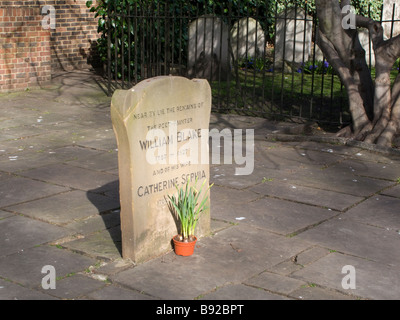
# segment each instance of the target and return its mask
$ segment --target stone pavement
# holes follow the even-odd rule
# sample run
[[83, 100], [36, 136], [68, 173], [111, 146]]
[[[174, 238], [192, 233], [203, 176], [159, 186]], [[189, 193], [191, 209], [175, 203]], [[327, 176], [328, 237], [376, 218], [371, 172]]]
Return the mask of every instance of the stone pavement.
[[[400, 299], [400, 157], [371, 152], [361, 148], [308, 141], [303, 137], [297, 141], [283, 142], [264, 138], [269, 134], [295, 132], [299, 125], [271, 123], [263, 119], [223, 115], [212, 115], [211, 128], [252, 128], [256, 130], [254, 173], [248, 176], [235, 176], [235, 165], [211, 165], [210, 175], [215, 185], [211, 190], [212, 235], [199, 240], [193, 256], [185, 258], [169, 253], [137, 266], [121, 257], [121, 240], [119, 214], [117, 148], [109, 114], [110, 98], [103, 93], [101, 80], [86, 72], [59, 74], [50, 86], [37, 90], [0, 95], [0, 299], [220, 299], [224, 300], [295, 299]], [[42, 289], [42, 279], [48, 274], [41, 269], [46, 265], [55, 266], [56, 289]], [[349, 273], [341, 269], [346, 265], [354, 266], [356, 289], [345, 289], [341, 282]]]

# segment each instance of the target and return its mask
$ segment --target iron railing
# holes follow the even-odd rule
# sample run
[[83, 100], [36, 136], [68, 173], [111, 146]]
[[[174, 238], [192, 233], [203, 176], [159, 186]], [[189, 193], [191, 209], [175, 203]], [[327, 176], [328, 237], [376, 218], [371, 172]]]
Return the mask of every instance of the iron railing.
[[[123, 12], [118, 12], [117, 8], [110, 7], [106, 18], [107, 28], [108, 55], [106, 66], [106, 74], [109, 96], [118, 88], [126, 89], [145, 79], [162, 75], [177, 75], [192, 78], [203, 78], [208, 79], [212, 89], [213, 99], [213, 111], [252, 115], [271, 118], [286, 118], [324, 122], [337, 125], [348, 124], [351, 120], [348, 108], [347, 94], [339, 78], [332, 69], [316, 45], [315, 37], [318, 24], [315, 13], [306, 8], [295, 6], [280, 13], [277, 5], [274, 9], [260, 7], [245, 11], [232, 7], [231, 3], [224, 9], [212, 7], [173, 5], [166, 1], [165, 5], [156, 5], [151, 1], [145, 1], [139, 5], [130, 6]], [[393, 36], [395, 23], [400, 23], [395, 17], [396, 4], [393, 4], [393, 18], [381, 22], [391, 23], [390, 36]], [[373, 73], [373, 59], [370, 40], [369, 49], [366, 59]]]

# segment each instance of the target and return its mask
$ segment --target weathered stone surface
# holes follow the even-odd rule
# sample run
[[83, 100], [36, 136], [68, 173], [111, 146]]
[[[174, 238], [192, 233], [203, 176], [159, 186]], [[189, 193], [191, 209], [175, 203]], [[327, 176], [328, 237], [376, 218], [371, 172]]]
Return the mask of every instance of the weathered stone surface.
[[334, 168], [340, 168], [344, 172], [358, 176], [362, 176], [374, 178], [384, 179], [388, 180], [395, 181], [399, 178], [400, 174], [400, 165], [396, 163], [384, 163], [364, 161], [363, 162], [356, 160], [349, 159], [335, 165]]
[[209, 79], [210, 81], [221, 80], [225, 80], [230, 71], [229, 62], [230, 61], [228, 44], [229, 32], [228, 26], [219, 18], [214, 16], [203, 16], [192, 22], [189, 27], [189, 35], [188, 70], [188, 75], [191, 79], [192, 77]]
[[119, 208], [119, 204], [118, 200], [110, 198], [97, 194], [84, 192], [84, 191], [75, 190], [70, 192], [64, 193], [49, 197], [10, 207], [11, 210], [41, 220], [56, 224], [64, 225], [72, 222], [76, 220], [81, 220], [108, 210]]
[[73, 299], [82, 298], [86, 295], [103, 287], [107, 284], [84, 275], [80, 274], [76, 274], [62, 279], [57, 281], [55, 289], [47, 290], [43, 291], [55, 297], [66, 299]]
[[365, 197], [370, 196], [394, 184], [393, 182], [366, 177], [353, 175], [350, 170], [345, 169], [333, 166], [326, 169], [315, 170], [315, 168], [307, 168], [297, 171], [296, 174], [287, 179], [287, 182], [295, 185], [299, 185], [343, 193], [359, 197]]
[[253, 18], [245, 17], [235, 22], [231, 30], [231, 40], [232, 52], [235, 60], [239, 59], [248, 58], [261, 58], [264, 56], [265, 48], [265, 37], [264, 32], [259, 22]]
[[329, 289], [323, 288], [318, 287], [311, 283], [300, 288], [290, 293], [289, 296], [296, 299], [305, 300], [354, 300], [358, 299], [357, 297], [344, 294]]
[[118, 178], [114, 175], [102, 172], [98, 172], [87, 169], [71, 166], [64, 164], [56, 164], [26, 171], [20, 174], [26, 177], [43, 180], [55, 184], [74, 188], [87, 191], [92, 189], [99, 188], [117, 179]]
[[17, 252], [7, 256], [0, 258], [0, 277], [10, 279], [26, 287], [33, 288], [41, 288], [42, 278], [46, 275], [41, 273], [42, 268], [47, 265], [54, 266], [56, 273], [56, 277], [64, 277], [69, 274], [83, 271], [88, 267], [95, 264], [95, 260], [69, 251], [50, 246], [40, 246], [38, 247], [30, 248], [21, 252]]
[[[306, 242], [287, 238], [270, 233], [264, 230], [253, 228], [243, 225], [239, 225], [220, 231], [211, 238], [205, 238], [198, 242], [193, 257], [179, 257], [174, 254], [155, 259], [128, 270], [122, 272], [113, 277], [113, 281], [123, 283], [132, 288], [163, 299], [174, 297], [178, 299], [193, 299], [217, 287], [232, 283], [242, 282], [254, 275], [259, 273], [271, 266], [289, 258], [296, 253], [303, 250], [308, 246]], [[186, 284], [190, 278], [190, 287]]]
[[13, 215], [12, 213], [0, 210], [0, 220], [1, 220], [8, 217], [13, 216]]
[[[400, 22], [398, 21], [400, 18], [400, 5], [397, 0], [384, 0], [383, 3], [383, 13], [382, 20], [385, 21], [392, 21], [393, 17], [396, 22], [392, 23], [393, 22], [383, 22], [382, 25], [384, 29], [384, 33], [387, 38], [394, 37], [400, 34]], [[393, 6], [395, 4], [395, 10], [393, 13]]]
[[89, 256], [96, 258], [103, 259], [117, 259], [121, 257], [121, 231], [120, 226], [118, 226], [89, 235], [83, 238], [68, 242], [61, 245], [66, 248], [71, 249], [78, 252], [84, 253]]
[[368, 199], [362, 203], [346, 212], [343, 217], [355, 219], [358, 221], [383, 228], [389, 231], [393, 231], [397, 232], [400, 228], [400, 199], [386, 196], [382, 195], [377, 195]]
[[230, 284], [216, 290], [212, 292], [201, 297], [200, 299], [211, 300], [287, 300], [287, 298], [264, 290], [248, 286], [241, 284]]
[[259, 194], [272, 196], [304, 203], [342, 211], [363, 200], [363, 198], [339, 193], [335, 193], [332, 191], [321, 190], [316, 188], [312, 188], [286, 183], [278, 182], [273, 180], [271, 181], [266, 181], [263, 183], [253, 187], [250, 190]]
[[[55, 240], [71, 234], [68, 230], [39, 221], [20, 216], [11, 216], [11, 217], [0, 219], [0, 228], [1, 232], [0, 241], [0, 256], [7, 255], [16, 252], [20, 252], [28, 248]], [[45, 228], [46, 232], [42, 232]]]
[[294, 238], [318, 244], [327, 248], [341, 252], [379, 262], [385, 264], [389, 264], [398, 267], [400, 266], [400, 238], [398, 234], [392, 230], [387, 230], [380, 227], [375, 227], [368, 224], [368, 220], [364, 219], [364, 223], [345, 217], [347, 218], [336, 218], [319, 225], [300, 234]]
[[290, 201], [282, 200], [271, 198], [265, 198], [249, 203], [246, 207], [242, 207], [240, 211], [228, 212], [223, 212], [227, 215], [230, 215], [230, 221], [235, 221], [236, 217], [243, 217], [242, 222], [251, 225], [258, 226], [277, 233], [285, 235], [289, 235], [292, 233], [297, 232], [328, 219], [337, 214], [337, 212], [323, 208], [301, 204]]
[[69, 190], [68, 188], [57, 186], [42, 182], [13, 176], [14, 177], [6, 177], [1, 179], [0, 188], [0, 207], [4, 207], [9, 206], [15, 204], [24, 202], [47, 196]]
[[[255, 170], [250, 176], [235, 176], [235, 165], [212, 165], [219, 171], [212, 171], [218, 185], [211, 189], [211, 208], [213, 237], [204, 237], [199, 240], [193, 257], [179, 257], [171, 252], [139, 265], [121, 259], [120, 250], [119, 210], [106, 211], [109, 202], [88, 202], [88, 194], [114, 197], [119, 206], [118, 178], [115, 166], [117, 153], [109, 150], [115, 137], [111, 129], [109, 106], [98, 106], [99, 100], [82, 98], [85, 104], [79, 103], [80, 97], [74, 95], [83, 92], [66, 83], [63, 90], [34, 90], [0, 96], [0, 137], [19, 140], [2, 140], [0, 150], [0, 229], [0, 236], [8, 234], [11, 244], [0, 247], [0, 299], [57, 299], [49, 290], [42, 290], [41, 281], [45, 275], [40, 272], [44, 265], [55, 266], [59, 296], [83, 299], [174, 299], [213, 298], [242, 300], [264, 296], [267, 300], [272, 288], [281, 297], [306, 300], [329, 299], [399, 299], [399, 240], [397, 212], [400, 187], [397, 183], [399, 157], [361, 149], [364, 145], [353, 147], [305, 141], [304, 136], [291, 136], [291, 142], [264, 141], [265, 135], [276, 130], [289, 130], [292, 126], [261, 119], [221, 114], [213, 114], [213, 125], [220, 130], [227, 128], [254, 129], [259, 132], [255, 142]], [[331, 198], [341, 202], [341, 194], [366, 198], [337, 216], [292, 237], [280, 235], [268, 230], [273, 223], [260, 224], [273, 217], [264, 218], [265, 206], [259, 205], [257, 219], [250, 224], [235, 217], [248, 217], [248, 204], [267, 196], [248, 190], [261, 182], [286, 184], [333, 192]], [[68, 220], [68, 213], [74, 208], [81, 213], [70, 213], [79, 220], [58, 227], [42, 221], [40, 214], [32, 216], [13, 210], [14, 206], [36, 204], [45, 199], [54, 200], [54, 204], [42, 206], [43, 215], [53, 208], [51, 218]], [[341, 272], [344, 265], [354, 265], [356, 273], [356, 290], [344, 290], [340, 284], [345, 275]], [[81, 167], [64, 174], [71, 176], [54, 182], [52, 178], [61, 176], [54, 168], [61, 169], [71, 167]], [[114, 179], [98, 184], [102, 171], [114, 172]], [[32, 179], [21, 177], [25, 171], [41, 168]], [[284, 187], [271, 196], [281, 199], [288, 196]], [[98, 279], [110, 278], [111, 284], [89, 278], [87, 282], [80, 276], [94, 276]], [[296, 226], [297, 220], [287, 219], [285, 228], [291, 230]], [[80, 195], [59, 202], [61, 194]], [[347, 165], [354, 160], [358, 165], [354, 173]], [[90, 256], [110, 261], [106, 266]], [[273, 279], [266, 277], [266, 272], [281, 275]], [[87, 190], [72, 192], [83, 187], [85, 178]], [[61, 95], [66, 104], [54, 101]], [[293, 291], [289, 292], [298, 283], [306, 283]], [[87, 80], [78, 82], [78, 86], [86, 85]], [[373, 172], [374, 178], [362, 177]], [[85, 273], [87, 269], [93, 270], [91, 275]], [[228, 221], [229, 211], [234, 220]], [[58, 246], [47, 246], [48, 241]], [[93, 152], [81, 146], [94, 148]], [[72, 187], [63, 187], [67, 181]], [[84, 175], [85, 169], [93, 174]], [[255, 283], [247, 283], [254, 277]], [[188, 287], [188, 279], [194, 282]]]
[[[118, 142], [121, 210], [122, 250], [124, 258], [129, 258], [136, 262], [142, 262], [171, 249], [170, 240], [179, 231], [174, 218], [168, 207], [167, 196], [176, 192], [175, 185], [182, 186], [189, 180], [199, 179], [198, 186], [205, 180], [209, 183], [209, 173], [208, 132], [211, 107], [211, 90], [206, 80], [190, 80], [180, 77], [169, 76], [150, 79], [140, 83], [130, 90], [115, 92], [112, 101], [111, 112], [114, 129]], [[210, 230], [210, 217], [208, 210], [201, 215], [198, 225], [198, 236], [207, 235]]]
[[278, 17], [276, 25], [275, 60], [276, 61], [274, 67], [279, 69], [282, 65], [282, 61], [292, 62], [298, 64], [308, 61], [311, 51], [311, 45], [312, 29], [313, 23], [310, 17], [306, 15], [303, 9], [297, 9], [297, 13], [294, 8], [285, 12], [281, 13]]
[[27, 288], [11, 282], [0, 279], [0, 300], [57, 300], [57, 298], [51, 296], [41, 292]]
[[108, 286], [92, 292], [86, 295], [87, 298], [97, 300], [155, 300], [154, 298], [136, 291], [131, 290], [127, 289], [114, 285], [108, 285]]
[[389, 189], [387, 189], [383, 191], [382, 190], [382, 194], [394, 197], [400, 198], [400, 185], [396, 185], [398, 186], [395, 186]]
[[[380, 263], [352, 256], [336, 253], [332, 253], [307, 267], [292, 274], [292, 276], [298, 279], [343, 292], [344, 294], [356, 297], [361, 297], [370, 299], [397, 300], [400, 298], [400, 286], [398, 274], [398, 267], [393, 268]], [[353, 266], [355, 271], [355, 289], [344, 289], [342, 286], [342, 280], [349, 272], [342, 273], [342, 268], [348, 265]], [[304, 298], [316, 298], [312, 296], [307, 296]], [[298, 295], [304, 293], [292, 293]]]
[[269, 291], [284, 294], [288, 294], [306, 284], [305, 282], [295, 279], [290, 278], [280, 275], [272, 273], [266, 272], [261, 273], [261, 274], [249, 279], [249, 280], [245, 281], [245, 284], [251, 285], [256, 287], [265, 289]]

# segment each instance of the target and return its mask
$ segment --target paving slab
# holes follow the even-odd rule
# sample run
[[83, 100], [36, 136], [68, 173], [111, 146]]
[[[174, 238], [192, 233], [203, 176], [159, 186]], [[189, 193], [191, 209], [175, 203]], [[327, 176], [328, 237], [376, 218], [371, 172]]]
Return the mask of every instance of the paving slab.
[[261, 288], [275, 293], [287, 295], [293, 291], [300, 288], [302, 286], [306, 285], [306, 282], [300, 280], [287, 277], [281, 275], [268, 272], [264, 272], [260, 274], [245, 281], [245, 284], [250, 285], [254, 287]]
[[346, 218], [351, 218], [363, 223], [370, 225], [379, 227], [388, 230], [392, 230], [399, 233], [400, 227], [400, 198], [394, 198], [383, 195], [377, 195], [368, 199], [354, 208], [352, 208], [341, 217]]
[[393, 188], [386, 189], [382, 191], [382, 194], [394, 197], [400, 198], [400, 186], [398, 183], [398, 185], [391, 187]]
[[119, 208], [119, 201], [102, 195], [78, 190], [71, 191], [22, 204], [8, 207], [12, 211], [19, 213], [54, 224], [65, 225], [73, 222], [77, 220], [81, 220], [100, 213], [114, 209]]
[[292, 259], [289, 259], [267, 268], [266, 271], [268, 271], [277, 274], [288, 276], [295, 271], [300, 270], [304, 267], [303, 266], [299, 264], [293, 262]]
[[[332, 253], [307, 267], [292, 274], [293, 277], [327, 288], [331, 288], [352, 296], [370, 299], [396, 300], [400, 299], [400, 280], [398, 276], [399, 268], [393, 268], [381, 263], [343, 254], [336, 253]], [[347, 272], [342, 273], [343, 266], [354, 266], [355, 274], [355, 289], [344, 289], [342, 286], [342, 279], [350, 273]]]
[[83, 161], [88, 158], [101, 155], [103, 152], [96, 150], [82, 147], [78, 146], [67, 146], [60, 148], [53, 149], [48, 153], [51, 155], [60, 162], [64, 162]]
[[316, 170], [316, 168], [308, 168], [304, 170], [295, 172], [297, 173], [286, 180], [293, 185], [298, 185], [342, 193], [347, 193], [345, 194], [361, 197], [367, 197], [379, 192], [393, 185], [395, 182], [353, 175], [343, 169], [334, 166], [324, 169]]
[[[232, 164], [210, 163], [210, 177], [215, 184], [211, 191], [212, 236], [199, 239], [193, 257], [180, 257], [171, 252], [137, 266], [121, 257], [121, 239], [119, 209], [118, 152], [109, 111], [111, 98], [106, 96], [90, 72], [59, 73], [47, 89], [0, 95], [0, 233], [3, 237], [0, 249], [0, 299], [126, 299], [133, 300], [156, 299], [221, 299], [225, 300], [286, 299], [310, 300], [325, 299], [399, 299], [400, 229], [398, 210], [400, 197], [399, 178], [400, 158], [369, 151], [356, 147], [308, 141], [306, 136], [291, 136], [291, 142], [264, 141], [267, 134], [279, 132], [289, 134], [303, 132], [307, 124], [287, 124], [243, 116], [212, 114], [210, 128], [255, 129], [254, 170], [249, 176], [239, 176], [234, 155]], [[41, 289], [41, 267], [52, 264], [56, 269], [57, 289], [53, 291]], [[343, 265], [354, 265], [357, 277], [355, 290], [344, 290], [340, 284], [344, 276], [341, 272]], [[229, 146], [221, 139], [217, 144], [221, 157]], [[242, 155], [246, 156], [246, 145], [242, 144]], [[187, 286], [187, 279], [192, 279], [192, 285]]]
[[[302, 150], [302, 149], [323, 152], [335, 155], [353, 156], [358, 153], [359, 153], [363, 150], [359, 148], [347, 146], [328, 143], [324, 143], [312, 141], [297, 141], [293, 142], [285, 142], [284, 145], [287, 146], [291, 146], [297, 150]], [[305, 152], [301, 151], [299, 152]]]
[[116, 151], [112, 150], [108, 152], [99, 152], [95, 155], [87, 157], [83, 159], [75, 159], [67, 163], [70, 165], [85, 168], [98, 171], [105, 171], [110, 173], [114, 172], [118, 175], [118, 171], [114, 171], [118, 169], [118, 155]]
[[[20, 252], [28, 248], [50, 242], [57, 239], [70, 235], [72, 232], [62, 228], [40, 221], [30, 219], [26, 217], [18, 216], [13, 215], [0, 220], [0, 230], [2, 230], [0, 238], [0, 256], [5, 256], [16, 252]], [[42, 231], [46, 229], [46, 233]]]
[[48, 290], [41, 289], [45, 293], [54, 297], [62, 299], [77, 299], [82, 298], [92, 292], [100, 289], [106, 286], [106, 282], [93, 279], [88, 276], [81, 274], [74, 274], [66, 277], [57, 281], [56, 282], [56, 289], [46, 289]]
[[211, 217], [215, 219], [220, 219], [232, 222], [238, 222], [234, 219], [242, 216], [250, 202], [254, 201], [260, 198], [260, 195], [250, 191], [244, 190], [240, 190], [230, 187], [214, 185], [210, 194], [210, 203]]
[[290, 293], [288, 297], [292, 297], [296, 299], [305, 300], [359, 300], [359, 297], [353, 296], [338, 292], [337, 291], [325, 288], [321, 288], [312, 283], [313, 284], [306, 285]]
[[1, 179], [0, 188], [0, 207], [4, 208], [11, 205], [41, 198], [70, 190], [68, 187], [58, 186], [48, 183], [33, 180], [21, 177], [9, 176]]
[[358, 221], [348, 218], [340, 218], [335, 218], [297, 235], [295, 238], [311, 242], [330, 249], [371, 260], [381, 262], [379, 263], [400, 267], [400, 235], [392, 230], [388, 230], [362, 223]]
[[57, 164], [35, 169], [22, 172], [22, 176], [49, 182], [59, 185], [66, 186], [77, 189], [88, 191], [92, 189], [99, 188], [117, 179], [117, 176], [110, 174], [77, 167], [64, 164]]
[[33, 169], [58, 163], [61, 161], [54, 157], [50, 151], [45, 152], [41, 151], [40, 152], [34, 151], [30, 152], [24, 152], [10, 153], [9, 155], [1, 156], [0, 159], [0, 164], [1, 170], [12, 173], [17, 173], [21, 171]]
[[372, 162], [387, 163], [391, 164], [397, 162], [397, 164], [400, 160], [400, 157], [397, 155], [389, 155], [382, 153], [365, 150], [361, 150], [355, 154], [350, 156], [350, 158], [355, 159], [361, 161]]
[[227, 210], [220, 210], [215, 216], [233, 222], [240, 220], [245, 224], [251, 225], [284, 235], [289, 235], [301, 231], [331, 218], [339, 213], [331, 210], [289, 201], [272, 198], [263, 198], [252, 202], [243, 207], [239, 207], [235, 211]]
[[56, 272], [56, 278], [62, 278], [70, 274], [84, 271], [88, 267], [95, 264], [97, 260], [62, 249], [52, 246], [38, 246], [5, 256], [0, 258], [0, 277], [4, 279], [12, 279], [12, 281], [28, 288], [41, 288], [42, 279], [46, 275], [41, 272], [43, 267], [49, 265], [54, 267]]
[[[92, 215], [87, 218], [69, 223], [66, 227], [67, 228], [76, 232], [82, 235], [88, 235], [97, 232], [115, 227], [120, 227], [120, 210], [116, 209], [103, 214], [96, 214]], [[107, 200], [107, 206], [109, 203]]]
[[328, 166], [345, 159], [345, 156], [341, 154], [336, 154], [329, 152], [325, 152], [324, 149], [316, 151], [292, 148], [288, 147], [285, 145], [278, 145], [272, 146], [263, 141], [257, 141], [258, 146], [255, 150], [255, 159], [268, 165], [272, 169], [285, 169], [289, 168], [296, 169], [306, 166], [316, 166], [323, 167]]
[[218, 288], [214, 291], [210, 293], [200, 296], [199, 300], [253, 300], [289, 300], [286, 297], [266, 291], [260, 288], [256, 288], [249, 286], [241, 284], [232, 284]]
[[113, 285], [108, 285], [100, 289], [87, 294], [84, 298], [95, 300], [130, 300], [128, 301], [137, 300], [158, 300], [155, 298], [144, 294], [137, 291], [124, 288], [117, 285], [111, 284]]
[[119, 259], [122, 255], [122, 245], [120, 225], [112, 228], [94, 233], [69, 242], [64, 242], [61, 247], [67, 248], [73, 251], [78, 252], [97, 259], [108, 260]]
[[395, 182], [400, 176], [400, 163], [386, 163], [363, 161], [350, 159], [334, 165], [335, 168], [339, 168], [345, 172], [347, 172], [356, 176], [362, 176], [374, 178], [390, 180]]
[[55, 149], [67, 146], [71, 146], [77, 138], [75, 134], [69, 132], [69, 130], [61, 129], [57, 128], [62, 126], [61, 125], [53, 125], [52, 128], [53, 130], [42, 134], [39, 136], [35, 136], [27, 137], [22, 139], [5, 141], [2, 144], [1, 150], [4, 150], [4, 154], [6, 154], [9, 156], [18, 155], [21, 153], [27, 152], [31, 155], [35, 153], [40, 154], [49, 154]]
[[305, 266], [325, 256], [331, 252], [327, 249], [322, 247], [316, 246], [314, 246], [300, 253], [295, 257], [297, 261], [295, 261], [297, 265]]
[[39, 126], [25, 125], [19, 125], [21, 126], [10, 127], [2, 129], [1, 130], [1, 136], [0, 141], [17, 140], [24, 138], [36, 136], [43, 134]]
[[344, 211], [348, 208], [364, 200], [364, 198], [336, 192], [324, 190], [292, 184], [287, 181], [276, 181], [272, 178], [263, 180], [263, 183], [259, 184], [248, 189], [249, 190], [261, 194], [298, 202], [336, 210], [339, 211]]
[[54, 297], [38, 291], [23, 287], [23, 286], [11, 282], [6, 280], [0, 279], [0, 300], [55, 300], [59, 300]]
[[[286, 259], [297, 252], [303, 250], [308, 245], [299, 240], [295, 242], [291, 239], [271, 234], [263, 230], [257, 230], [244, 225], [239, 225], [220, 231], [212, 237], [201, 239], [195, 249], [197, 253], [190, 257], [181, 257], [171, 253], [164, 257], [156, 259], [117, 274], [112, 280], [148, 294], [164, 299], [193, 299], [214, 289], [232, 282], [238, 283], [252, 276], [261, 272], [270, 266]], [[188, 276], [191, 280], [191, 286], [187, 286]], [[191, 275], [196, 274], [194, 279]]]
[[120, 272], [128, 269], [133, 267], [134, 263], [127, 259], [123, 259], [122, 257], [109, 262], [104, 262], [104, 261], [96, 268], [91, 271], [96, 274], [100, 274], [108, 276], [114, 275]]
[[110, 132], [106, 135], [102, 133], [98, 133], [93, 136], [92, 137], [88, 136], [81, 137], [79, 141], [76, 143], [80, 146], [83, 146], [89, 148], [94, 148], [98, 150], [109, 151], [117, 150], [118, 147], [117, 144], [115, 137], [112, 137]]
[[0, 220], [4, 219], [5, 218], [13, 216], [13, 215], [12, 213], [0, 210]]
[[240, 166], [231, 164], [226, 164], [218, 166], [210, 166], [210, 182], [215, 184], [221, 186], [229, 187], [237, 189], [243, 189], [261, 182], [262, 179], [259, 174], [245, 175], [239, 175], [236, 171], [237, 168], [244, 167]]

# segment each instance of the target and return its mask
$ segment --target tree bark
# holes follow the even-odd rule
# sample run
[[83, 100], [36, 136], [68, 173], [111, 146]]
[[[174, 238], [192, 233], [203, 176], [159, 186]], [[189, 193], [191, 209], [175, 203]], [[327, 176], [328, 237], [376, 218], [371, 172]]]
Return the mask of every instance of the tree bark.
[[[391, 145], [394, 136], [399, 133], [400, 121], [400, 76], [396, 80], [392, 89], [390, 75], [394, 63], [400, 56], [400, 35], [385, 41], [383, 35], [383, 29], [380, 23], [362, 16], [355, 16], [356, 28], [344, 28], [342, 22], [345, 16], [342, 12], [342, 8], [351, 3], [349, 1], [316, 0], [317, 15], [320, 23], [318, 30], [318, 44], [326, 57], [338, 74], [346, 88], [349, 98], [349, 107], [353, 122], [352, 127], [352, 138], [386, 146]], [[357, 30], [360, 27], [368, 29], [373, 43], [376, 63], [376, 75], [374, 82], [365, 59], [365, 52], [360, 43]]]

